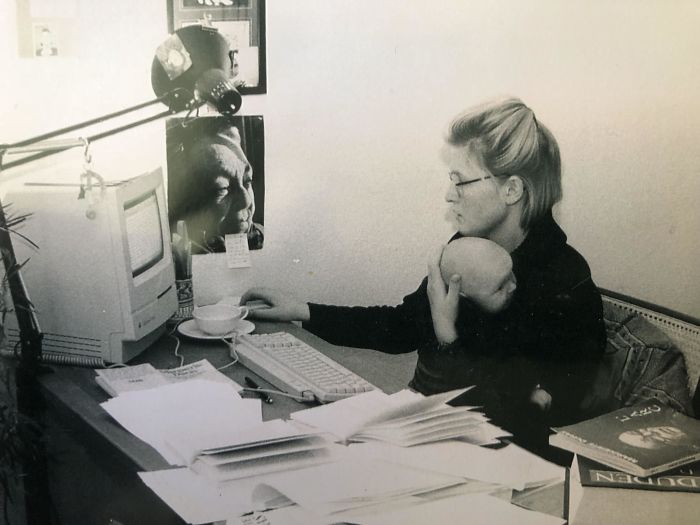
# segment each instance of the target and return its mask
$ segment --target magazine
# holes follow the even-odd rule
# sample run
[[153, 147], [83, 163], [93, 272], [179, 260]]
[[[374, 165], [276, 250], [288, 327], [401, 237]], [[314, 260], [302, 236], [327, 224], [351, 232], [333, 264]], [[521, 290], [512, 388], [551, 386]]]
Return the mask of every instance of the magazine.
[[239, 391], [243, 388], [234, 381], [213, 367], [209, 361], [205, 359], [176, 368], [159, 370], [147, 363], [130, 366], [102, 369], [97, 369], [95, 380], [100, 387], [113, 397], [125, 392], [148, 389], [189, 379], [203, 379], [231, 384]]

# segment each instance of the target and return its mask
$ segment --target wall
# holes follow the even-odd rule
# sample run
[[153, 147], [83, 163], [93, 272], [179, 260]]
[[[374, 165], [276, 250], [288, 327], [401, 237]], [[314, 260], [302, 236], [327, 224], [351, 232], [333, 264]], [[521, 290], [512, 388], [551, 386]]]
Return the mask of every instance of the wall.
[[[268, 94], [244, 99], [244, 113], [265, 115], [267, 164], [266, 246], [254, 259], [254, 270], [224, 271], [221, 258], [196, 261], [197, 285], [201, 302], [225, 293], [239, 293], [252, 283], [281, 286], [309, 300], [350, 303], [396, 302], [420, 283], [429, 251], [449, 237], [449, 228], [443, 218], [447, 176], [436, 155], [448, 120], [469, 105], [498, 95], [515, 94], [527, 102], [559, 139], [564, 162], [565, 197], [557, 213], [573, 244], [589, 259], [596, 283], [700, 318], [700, 249], [696, 241], [700, 216], [692, 200], [700, 194], [698, 134], [700, 127], [700, 69], [694, 63], [700, 37], [694, 29], [700, 19], [700, 7], [691, 0], [668, 3], [663, 0], [483, 2], [472, 1], [340, 0], [269, 1], [267, 6]], [[166, 32], [164, 1], [98, 1], [80, 3], [81, 40], [88, 44], [79, 59], [50, 59], [51, 64], [17, 58], [12, 12], [0, 20], [0, 55], [4, 70], [16, 72], [2, 89], [7, 105], [0, 110], [1, 140], [11, 140], [84, 119], [150, 98], [149, 74], [152, 52]], [[94, 158], [103, 172], [135, 174], [163, 161], [163, 122], [97, 147]], [[74, 167], [78, 157], [63, 162]]]

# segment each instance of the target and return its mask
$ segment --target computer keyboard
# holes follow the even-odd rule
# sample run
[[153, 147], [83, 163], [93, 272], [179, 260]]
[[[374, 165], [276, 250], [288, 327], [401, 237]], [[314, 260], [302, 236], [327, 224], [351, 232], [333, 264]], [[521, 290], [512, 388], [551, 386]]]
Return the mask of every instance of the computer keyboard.
[[338, 400], [360, 393], [376, 389], [373, 385], [291, 334], [284, 332], [265, 334], [240, 335], [236, 340], [235, 350], [239, 359], [242, 364], [281, 390], [306, 400], [317, 400], [324, 403]]

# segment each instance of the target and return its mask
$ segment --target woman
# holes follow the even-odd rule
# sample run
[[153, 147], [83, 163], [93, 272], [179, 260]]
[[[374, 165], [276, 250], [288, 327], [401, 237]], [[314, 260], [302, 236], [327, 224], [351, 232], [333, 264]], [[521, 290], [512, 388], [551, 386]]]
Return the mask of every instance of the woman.
[[549, 427], [571, 423], [582, 418], [578, 407], [605, 346], [601, 299], [584, 258], [566, 243], [566, 236], [553, 219], [551, 209], [561, 197], [560, 160], [557, 143], [546, 127], [537, 121], [533, 112], [519, 100], [511, 99], [479, 107], [457, 117], [452, 123], [442, 152], [451, 183], [445, 198], [450, 207], [448, 217], [458, 230], [453, 239], [464, 236], [484, 237], [498, 243], [511, 254], [517, 286], [513, 299], [507, 309], [493, 314], [482, 312], [459, 294], [459, 280], [453, 277], [447, 287], [440, 275], [436, 258], [429, 266], [429, 276], [399, 306], [343, 307], [303, 303], [275, 290], [257, 288], [247, 291], [242, 300], [263, 299], [273, 307], [255, 312], [259, 319], [302, 320], [305, 328], [334, 344], [370, 348], [393, 353], [418, 350], [418, 360], [411, 387], [427, 395], [473, 384], [477, 386], [460, 399], [460, 403], [481, 405], [493, 421], [513, 433], [515, 442], [552, 459], [561, 459], [547, 445]]

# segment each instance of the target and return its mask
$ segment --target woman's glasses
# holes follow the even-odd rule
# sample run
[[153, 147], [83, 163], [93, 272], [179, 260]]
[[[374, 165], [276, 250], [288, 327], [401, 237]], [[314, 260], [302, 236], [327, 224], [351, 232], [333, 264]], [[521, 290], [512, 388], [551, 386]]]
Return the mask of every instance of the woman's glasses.
[[501, 177], [507, 177], [511, 174], [500, 174], [498, 175], [488, 175], [484, 177], [479, 178], [466, 181], [457, 181], [457, 182], [453, 180], [452, 176], [450, 177], [450, 181], [455, 187], [459, 187], [464, 186], [478, 182], [484, 180]]

